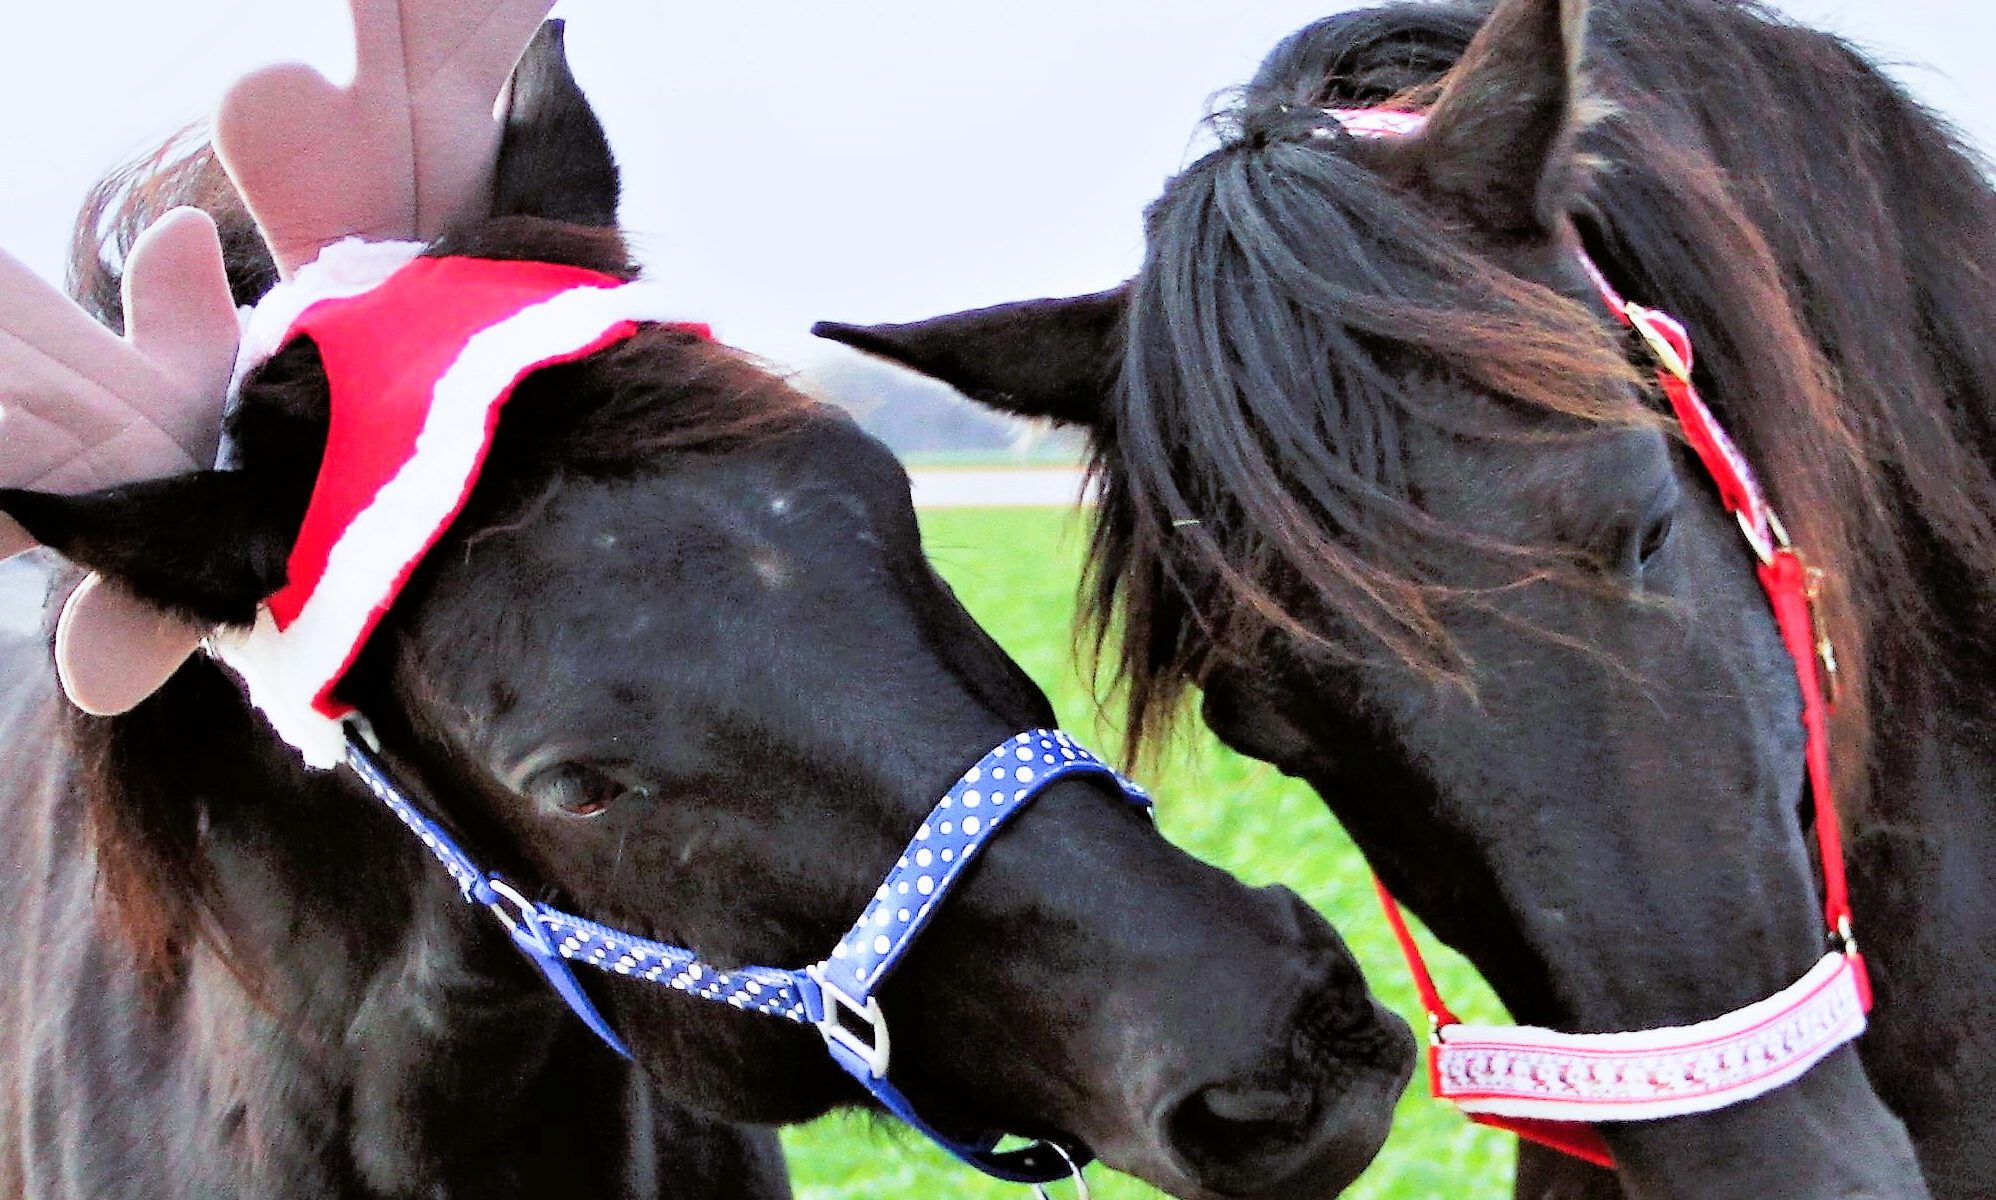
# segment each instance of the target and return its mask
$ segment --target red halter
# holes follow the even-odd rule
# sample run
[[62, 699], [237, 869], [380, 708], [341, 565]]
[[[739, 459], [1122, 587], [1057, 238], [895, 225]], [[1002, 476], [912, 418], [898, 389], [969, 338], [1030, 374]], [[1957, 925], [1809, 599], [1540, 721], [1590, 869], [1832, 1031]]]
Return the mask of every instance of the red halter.
[[[1814, 601], [1821, 575], [1793, 545], [1746, 461], [1694, 388], [1690, 337], [1682, 325], [1668, 315], [1625, 301], [1583, 253], [1582, 262], [1617, 319], [1640, 335], [1658, 362], [1657, 380], [1697, 457], [1758, 558], [1758, 573], [1794, 667], [1803, 700], [1806, 771], [1815, 807], [1815, 830], [1824, 884], [1824, 916], [1834, 950], [1784, 992], [1712, 1020], [1680, 1028], [1581, 1036], [1525, 1027], [1476, 1027], [1463, 1024], [1446, 1005], [1394, 897], [1374, 880], [1389, 922], [1402, 949], [1431, 1026], [1429, 1076], [1436, 1097], [1454, 1103], [1472, 1119], [1607, 1167], [1615, 1164], [1594, 1123], [1708, 1112], [1752, 1099], [1796, 1079], [1829, 1053], [1862, 1033], [1873, 996], [1853, 934], [1840, 829], [1830, 773], [1827, 724], [1837, 666], [1829, 635], [1819, 627]], [[1366, 137], [1404, 136], [1420, 130], [1421, 114], [1369, 110], [1331, 112], [1348, 133]]]

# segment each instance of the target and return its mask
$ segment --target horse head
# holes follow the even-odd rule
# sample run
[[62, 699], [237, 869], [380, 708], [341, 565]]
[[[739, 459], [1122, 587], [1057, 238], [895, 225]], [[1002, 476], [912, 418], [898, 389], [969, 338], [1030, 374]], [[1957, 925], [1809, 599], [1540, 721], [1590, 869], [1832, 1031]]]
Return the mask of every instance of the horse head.
[[[1147, 213], [1148, 256], [1129, 285], [1094, 296], [1014, 304], [904, 325], [820, 325], [819, 333], [936, 376], [989, 405], [1087, 427], [1102, 488], [1092, 555], [1094, 612], [1131, 683], [1133, 735], [1155, 734], [1190, 687], [1222, 740], [1314, 785], [1386, 883], [1477, 965], [1519, 1021], [1585, 1034], [1701, 1023], [1788, 988], [1826, 953], [1811, 841], [1798, 681], [1737, 523], [1664, 415], [1653, 378], [1583, 263], [1588, 247], [1637, 295], [1650, 276], [1617, 236], [1645, 221], [1762, 290], [1779, 272], [1684, 139], [1660, 162], [1610, 161], [1630, 208], [1597, 205], [1583, 138], [1623, 117], [1591, 94], [1583, 69], [1584, 3], [1512, 0], [1409, 18], [1368, 76], [1353, 64], [1367, 18], [1337, 19], [1346, 40], [1327, 47], [1300, 34], [1272, 60], [1219, 130], [1219, 145], [1176, 176]], [[1705, 1115], [1600, 1126], [1628, 1187], [1641, 1196], [1922, 1195], [1907, 1140], [1846, 1047], [1787, 1088]], [[1787, 414], [1817, 473], [1775, 470], [1776, 504], [1812, 526], [1797, 539], [1839, 562], [1850, 548], [1822, 512], [1869, 503], [1863, 487], [1825, 497], [1820, 477], [1849, 478], [1850, 438], [1820, 391], [1826, 373], [1777, 288], [1736, 297], [1734, 324], [1696, 330], [1719, 366], [1698, 378], [1723, 406], [1728, 383], [1750, 380], [1753, 406]], [[1327, 107], [1388, 102], [1425, 118], [1396, 137], [1358, 136]], [[1460, 60], [1446, 77], [1409, 91], [1420, 63]], [[1833, 625], [1850, 628], [1833, 578], [1823, 599]], [[1745, 1145], [1782, 1180], [1739, 1168]]]
[[[746, 357], [686, 327], [659, 324], [524, 378], [507, 403], [476, 484], [340, 680], [340, 699], [367, 716], [384, 759], [462, 835], [515, 878], [594, 920], [688, 947], [716, 965], [814, 963], [837, 943], [953, 780], [1017, 732], [1055, 723], [1046, 697], [970, 617], [924, 559], [905, 473], [886, 448]], [[948, 1130], [1006, 1130], [1070, 1141], [1181, 1196], [1282, 1197], [1325, 1194], [1357, 1175], [1378, 1147], [1411, 1059], [1405, 1025], [1375, 1006], [1336, 934], [1287, 889], [1251, 889], [1169, 847], [1140, 812], [1088, 779], [1056, 782], [987, 849], [879, 994], [893, 1036], [893, 1079], [927, 1121]], [[299, 337], [246, 377], [227, 429], [232, 465], [79, 495], [0, 491], [0, 507], [43, 544], [196, 626], [247, 626], [282, 585], [328, 451], [331, 383], [322, 347]], [[348, 774], [305, 774], [208, 663], [197, 659], [137, 710], [102, 726], [113, 743], [168, 724], [188, 739], [244, 738], [229, 778], [274, 781], [252, 804], [162, 816], [190, 856], [241, 833], [246, 845], [292, 844], [313, 878], [335, 877], [318, 919], [422, 928], [472, 961], [504, 937], [448, 915], [450, 892]], [[598, 125], [546, 33], [521, 67], [493, 180], [492, 215], [453, 213], [425, 238], [424, 260], [524, 260], [628, 281], [635, 273], [616, 227], [617, 173]], [[810, 1029], [611, 974], [591, 991], [634, 1060], [663, 1095], [737, 1121], [786, 1124], [866, 1100]], [[258, 924], [219, 866], [197, 908], [255, 963], [284, 950], [246, 945]], [[249, 237], [231, 237], [236, 281], [270, 278], [273, 264]], [[368, 847], [324, 830], [370, 820], [382, 837]], [[280, 1004], [307, 982], [263, 971]], [[224, 233], [243, 234], [246, 214], [222, 205]], [[165, 769], [134, 751], [120, 770]], [[506, 989], [533, 993], [515, 964]]]

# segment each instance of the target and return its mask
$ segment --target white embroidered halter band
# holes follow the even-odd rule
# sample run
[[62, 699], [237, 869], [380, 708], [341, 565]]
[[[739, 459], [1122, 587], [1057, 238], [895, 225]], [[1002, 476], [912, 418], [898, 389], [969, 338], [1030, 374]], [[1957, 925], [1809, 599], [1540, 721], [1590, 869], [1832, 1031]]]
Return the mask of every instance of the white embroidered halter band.
[[1001, 1151], [998, 1131], [943, 1131], [923, 1118], [888, 1076], [891, 1043], [877, 992], [983, 845], [1054, 782], [1085, 778], [1149, 813], [1149, 796], [1059, 730], [1031, 730], [1007, 739], [963, 773], [921, 824], [858, 920], [824, 960], [799, 969], [708, 966], [693, 951], [593, 922], [528, 897], [530, 891], [483, 867], [440, 818], [412, 799], [380, 758], [367, 721], [336, 693], [341, 679], [422, 558], [462, 509], [489, 448], [501, 408], [521, 380], [538, 368], [579, 358], [633, 335], [641, 323], [670, 323], [708, 337], [707, 327], [678, 320], [660, 289], [555, 264], [421, 256], [421, 244], [348, 241], [333, 246], [262, 300], [248, 317], [235, 384], [294, 338], [311, 337], [326, 368], [332, 411], [325, 458], [289, 561], [287, 585], [267, 601], [251, 631], [217, 633], [206, 647], [235, 673], [278, 734], [319, 769], [347, 766], [448, 872], [467, 901], [487, 909], [577, 1017], [620, 1056], [631, 1054], [571, 969], [570, 962], [751, 1012], [815, 1027], [834, 1061], [886, 1108], [962, 1161], [997, 1178], [1037, 1185], [1079, 1175], [1092, 1154], [1080, 1145], [1041, 1140]]
[[[1459, 1021], [1443, 1001], [1397, 903], [1381, 882], [1374, 881], [1431, 1023], [1429, 1074], [1433, 1093], [1475, 1119], [1612, 1168], [1612, 1155], [1592, 1125], [1703, 1113], [1750, 1101], [1798, 1078], [1837, 1048], [1862, 1035], [1871, 1003], [1869, 980], [1854, 937], [1828, 751], [1828, 716], [1836, 671], [1836, 656], [1813, 607], [1820, 574], [1793, 545], [1745, 459], [1692, 385], [1692, 343], [1683, 325], [1661, 312], [1625, 301], [1584, 253], [1581, 261], [1616, 319], [1638, 335], [1657, 363], [1657, 380], [1689, 442], [1758, 560], [1758, 574], [1794, 666], [1803, 701], [1805, 752], [1831, 949], [1800, 980], [1774, 995], [1708, 1021], [1680, 1027], [1577, 1035], [1533, 1027], [1470, 1025]], [[1423, 128], [1422, 113], [1378, 110], [1326, 110], [1344, 133], [1360, 137], [1408, 137]]]

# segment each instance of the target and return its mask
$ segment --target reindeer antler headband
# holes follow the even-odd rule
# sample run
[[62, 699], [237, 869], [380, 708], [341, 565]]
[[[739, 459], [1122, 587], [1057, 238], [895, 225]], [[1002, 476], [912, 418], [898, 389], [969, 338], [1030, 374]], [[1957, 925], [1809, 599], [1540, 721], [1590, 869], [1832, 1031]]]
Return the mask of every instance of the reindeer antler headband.
[[[0, 252], [0, 485], [77, 493], [212, 464], [214, 460], [221, 410], [237, 350], [237, 323], [214, 223], [195, 209], [169, 212], [140, 238], [127, 258], [123, 282], [127, 337], [120, 339], [14, 259]], [[124, 589], [93, 575], [68, 599], [58, 631], [58, 661], [65, 688], [86, 712], [122, 711], [147, 695], [198, 645], [202, 629], [141, 604]], [[0, 558], [27, 549], [34, 543], [16, 523], [0, 514]]]
[[[511, 71], [553, 0], [351, 0], [358, 63], [352, 85], [338, 88], [303, 65], [273, 67], [243, 79], [225, 96], [217, 121], [216, 147], [286, 278], [344, 238], [431, 239], [487, 202], [501, 130], [494, 112]], [[237, 356], [237, 324], [214, 223], [195, 209], [178, 209], [161, 218], [134, 246], [124, 273], [127, 336], [120, 340], [15, 260], [0, 252], [0, 486], [74, 493], [195, 469], [213, 462], [225, 397]], [[200, 642], [204, 628], [149, 608], [115, 584], [93, 575], [67, 601], [56, 639], [59, 674], [72, 701], [95, 714], [124, 711], [152, 692]], [[0, 558], [34, 544], [15, 522], [0, 515]]]
[[551, 7], [553, 0], [350, 0], [357, 51], [353, 84], [337, 88], [309, 67], [296, 64], [268, 68], [241, 79], [222, 100], [216, 124], [215, 146], [287, 278], [329, 245], [353, 236], [370, 240], [431, 239], [486, 206], [501, 133], [494, 109], [516, 62]]

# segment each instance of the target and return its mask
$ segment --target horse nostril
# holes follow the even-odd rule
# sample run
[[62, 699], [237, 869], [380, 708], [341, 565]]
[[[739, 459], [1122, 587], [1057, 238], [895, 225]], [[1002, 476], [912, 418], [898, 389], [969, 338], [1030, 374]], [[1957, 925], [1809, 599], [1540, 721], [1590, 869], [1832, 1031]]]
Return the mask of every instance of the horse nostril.
[[1196, 1097], [1214, 1117], [1233, 1123], [1270, 1122], [1279, 1120], [1294, 1107], [1297, 1098], [1290, 1093], [1268, 1089], [1216, 1087], [1205, 1089]]
[[1265, 1172], [1276, 1173], [1308, 1138], [1316, 1123], [1316, 1102], [1308, 1091], [1239, 1084], [1214, 1085], [1196, 1091], [1177, 1104], [1165, 1118], [1166, 1142], [1200, 1178], [1226, 1177], [1238, 1184], [1249, 1183]]

